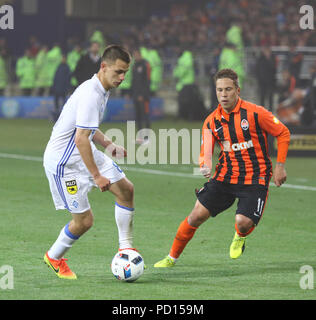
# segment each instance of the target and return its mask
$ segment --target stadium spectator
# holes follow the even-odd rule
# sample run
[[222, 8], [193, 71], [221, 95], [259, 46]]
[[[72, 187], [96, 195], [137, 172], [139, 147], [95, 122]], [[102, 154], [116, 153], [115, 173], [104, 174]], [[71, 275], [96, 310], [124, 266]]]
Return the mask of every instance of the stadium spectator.
[[149, 62], [143, 58], [139, 49], [135, 49], [133, 52], [134, 64], [133, 62], [132, 74], [131, 93], [134, 105], [135, 113], [136, 124], [138, 131], [142, 130], [142, 134], [136, 139], [136, 143], [141, 144], [147, 143], [149, 139], [148, 133], [144, 132], [147, 131], [142, 129], [148, 129], [151, 127], [150, 120], [150, 110], [149, 106], [150, 100], [150, 93], [151, 71]]
[[221, 53], [219, 59], [219, 69], [225, 69], [227, 68], [235, 70], [238, 75], [239, 81], [240, 81], [239, 85], [241, 89], [243, 86], [243, 81], [245, 77], [244, 62], [241, 58], [241, 55], [239, 50], [237, 49], [235, 44], [228, 42], [227, 41]]
[[61, 62], [57, 68], [54, 78], [52, 89], [52, 93], [54, 97], [54, 108], [52, 116], [53, 116], [53, 121], [56, 122], [59, 116], [61, 111], [61, 107], [63, 106], [66, 101], [66, 96], [69, 94], [71, 86], [71, 72], [69, 67], [67, 63], [67, 58], [65, 54], [64, 55], [63, 53]]
[[0, 40], [0, 50], [2, 53], [4, 58], [7, 59], [12, 55], [12, 52], [9, 47], [7, 42], [6, 38], [1, 37]]
[[34, 58], [33, 58], [29, 49], [26, 49], [24, 55], [17, 60], [16, 69], [16, 74], [18, 78], [20, 88], [23, 96], [30, 96], [35, 86], [35, 67]]
[[[79, 61], [82, 55], [82, 50], [80, 45], [76, 44], [75, 44], [73, 49], [67, 54], [67, 63], [72, 73], [74, 72]], [[71, 82], [72, 92], [77, 87], [78, 83], [77, 79], [73, 76], [71, 78]]]
[[184, 48], [179, 48], [178, 51], [179, 53], [177, 63], [173, 71], [173, 75], [176, 80], [176, 90], [178, 94], [178, 118], [190, 119], [190, 113], [193, 108], [186, 97], [188, 91], [192, 91], [191, 89], [195, 82], [195, 78], [194, 59], [191, 50]]
[[47, 58], [48, 46], [46, 45], [42, 45], [36, 57], [35, 58], [35, 86], [34, 95], [42, 96], [46, 96], [49, 95], [50, 85], [51, 87], [50, 76], [49, 71], [47, 65]]
[[[168, 256], [156, 263], [153, 267], [173, 267], [188, 243], [192, 238], [199, 227], [212, 216], [213, 217], [228, 209], [239, 198], [235, 218], [235, 233], [230, 249], [230, 258], [235, 259], [240, 257], [244, 251], [247, 236], [253, 231], [260, 221], [264, 210], [268, 194], [269, 185], [272, 174], [272, 164], [266, 148], [267, 142], [267, 133], [277, 137], [278, 147], [277, 158], [274, 173], [274, 184], [279, 187], [285, 182], [287, 176], [284, 166], [286, 160], [290, 137], [289, 130], [267, 110], [252, 103], [242, 100], [239, 96], [240, 92], [237, 73], [229, 69], [219, 70], [215, 77], [218, 100], [220, 103], [217, 109], [206, 118], [203, 126], [200, 159], [201, 172], [208, 180], [201, 189], [196, 191], [197, 199], [194, 207], [189, 216], [182, 221], [178, 229]], [[221, 151], [214, 175], [211, 177], [212, 159], [215, 142], [220, 146]]]
[[0, 50], [0, 96], [2, 96], [4, 95], [4, 91], [7, 86], [8, 82], [7, 66], [6, 63], [5, 56], [6, 52], [4, 48], [3, 48], [1, 49]]
[[308, 84], [306, 88], [294, 88], [295, 81], [293, 76], [290, 76], [288, 71], [285, 71], [284, 76], [287, 81], [285, 80], [283, 89], [285, 93], [277, 108], [277, 114], [280, 120], [285, 123], [292, 125], [302, 125], [307, 126], [313, 124], [315, 117], [315, 111], [316, 107], [315, 103], [316, 85], [316, 65], [312, 65], [310, 72], [310, 79]]
[[41, 46], [36, 36], [32, 35], [29, 38], [28, 44], [28, 48], [30, 51], [31, 56], [34, 58], [36, 57], [41, 47]]
[[256, 62], [256, 67], [255, 74], [257, 78], [259, 91], [260, 103], [261, 106], [267, 106], [270, 111], [274, 111], [273, 104], [274, 93], [276, 84], [276, 72], [277, 62], [275, 57], [272, 53], [270, 46], [266, 46], [261, 49], [261, 53]]
[[58, 43], [55, 43], [51, 49], [47, 52], [45, 60], [46, 61], [45, 66], [46, 71], [48, 76], [48, 83], [50, 88], [51, 88], [53, 84], [54, 78], [57, 68], [61, 62], [62, 58], [62, 51]]
[[88, 53], [82, 56], [81, 56], [73, 73], [74, 76], [78, 82], [78, 85], [91, 78], [94, 74], [98, 72], [100, 66], [101, 60], [101, 56], [99, 55], [100, 45], [98, 42], [92, 42], [89, 48]]
[[289, 70], [284, 70], [282, 73], [282, 78], [278, 86], [278, 99], [279, 103], [280, 103], [290, 97], [296, 87], [296, 81], [295, 77], [291, 74]]
[[213, 79], [214, 79], [215, 74], [218, 72], [219, 68], [219, 60], [221, 51], [219, 48], [215, 48], [212, 55], [212, 62], [210, 68], [210, 97], [211, 111], [215, 110], [217, 105], [218, 105], [218, 102], [216, 94], [216, 87]]
[[296, 80], [287, 69], [282, 72], [282, 78], [281, 82], [278, 86], [279, 98], [279, 103], [277, 107], [276, 113], [279, 119], [286, 124], [299, 125], [301, 120], [300, 119], [300, 114], [303, 109], [303, 101], [306, 91], [296, 87]]
[[[202, 1], [175, 3], [166, 7], [166, 12], [149, 17], [148, 21], [141, 25], [129, 25], [127, 29], [122, 28], [114, 34], [115, 42], [127, 43], [131, 48], [136, 46], [140, 43], [146, 43], [149, 47], [154, 46], [159, 49], [159, 55], [163, 58], [173, 58], [177, 56], [177, 48], [184, 44], [189, 45], [194, 56], [205, 56], [216, 48], [222, 48], [229, 36], [230, 42], [238, 40], [235, 44], [238, 51], [239, 40], [246, 47], [269, 46], [287, 46], [291, 43], [295, 46], [316, 45], [315, 33], [311, 31], [302, 32], [299, 28], [299, 23], [292, 23], [299, 20], [301, 16], [298, 9], [296, 0], [285, 0], [281, 2], [273, 2], [269, 0], [255, 0], [217, 1], [211, 0], [206, 3]], [[105, 41], [104, 35], [98, 30], [90, 37], [101, 43]], [[304, 82], [300, 83], [300, 79], [296, 77], [297, 85], [301, 86]], [[290, 67], [291, 71], [295, 77], [297, 72]], [[241, 86], [242, 84], [242, 76], [239, 72]], [[0, 40], [0, 47], [5, 39]], [[299, 63], [293, 69], [298, 69]], [[230, 35], [235, 33], [236, 37]]]
[[95, 30], [89, 40], [91, 44], [95, 42], [99, 44], [99, 50], [98, 54], [101, 56], [103, 53], [106, 46], [106, 42], [103, 33], [99, 30]]
[[297, 51], [296, 45], [292, 43], [290, 44], [288, 55], [287, 53], [286, 69], [288, 69], [291, 74], [295, 79], [296, 83], [296, 87], [300, 85], [300, 75], [303, 58], [303, 54]]
[[312, 125], [316, 118], [316, 63], [313, 64], [311, 68], [311, 75], [306, 91], [306, 96], [304, 97], [303, 106], [303, 111], [301, 115], [301, 121], [303, 125]]
[[163, 69], [162, 62], [156, 46], [150, 44], [147, 46], [142, 46], [140, 49], [141, 54], [144, 59], [147, 60], [150, 66], [151, 72], [150, 93], [151, 96], [155, 96], [157, 91], [161, 85]]
[[[129, 99], [131, 98], [131, 94], [132, 76], [132, 72], [134, 63], [134, 59], [132, 56], [129, 69], [125, 75], [125, 77], [123, 81], [120, 86], [120, 96], [124, 98]], [[129, 49], [129, 45], [124, 45], [124, 46], [128, 51]]]

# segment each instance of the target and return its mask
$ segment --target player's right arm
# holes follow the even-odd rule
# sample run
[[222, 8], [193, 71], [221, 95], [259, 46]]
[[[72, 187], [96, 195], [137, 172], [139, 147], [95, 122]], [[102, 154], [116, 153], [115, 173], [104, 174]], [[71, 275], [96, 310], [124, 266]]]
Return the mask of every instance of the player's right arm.
[[205, 121], [202, 128], [202, 138], [200, 154], [199, 161], [200, 166], [200, 170], [202, 174], [205, 178], [210, 178], [211, 176], [212, 162], [212, 156], [214, 149], [214, 139], [211, 128], [210, 122], [210, 115]]
[[75, 138], [75, 143], [78, 149], [82, 159], [87, 168], [91, 174], [96, 184], [102, 192], [108, 190], [110, 185], [110, 180], [100, 174], [99, 170], [94, 160], [94, 159], [89, 138], [91, 131], [92, 130], [77, 128]]

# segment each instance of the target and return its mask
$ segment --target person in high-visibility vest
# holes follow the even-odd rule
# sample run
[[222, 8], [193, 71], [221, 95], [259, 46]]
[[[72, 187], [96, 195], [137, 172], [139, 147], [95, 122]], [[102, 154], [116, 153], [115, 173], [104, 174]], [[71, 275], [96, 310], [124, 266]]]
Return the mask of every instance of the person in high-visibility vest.
[[54, 79], [55, 73], [58, 67], [62, 60], [62, 51], [58, 44], [55, 44], [47, 53], [46, 59], [47, 63], [47, 71], [49, 75], [49, 86], [52, 87]]
[[[77, 64], [80, 59], [82, 55], [82, 50], [80, 46], [78, 45], [76, 45], [67, 55], [67, 63], [69, 67], [71, 72], [75, 72], [74, 71], [76, 68]], [[71, 81], [72, 91], [78, 86], [78, 82], [76, 78], [73, 76], [72, 75]]]
[[30, 96], [35, 85], [35, 64], [34, 60], [31, 55], [30, 50], [26, 49], [24, 56], [20, 57], [17, 61], [16, 68], [16, 74], [18, 78], [19, 84], [20, 89], [22, 90], [22, 94], [25, 96]]
[[242, 59], [241, 58], [240, 54], [234, 44], [230, 42], [226, 43], [220, 55], [219, 62], [219, 69], [233, 69], [238, 75], [240, 88], [242, 88], [245, 77], [245, 72]]
[[157, 91], [160, 87], [162, 81], [163, 67], [161, 59], [157, 49], [153, 47], [148, 47], [142, 46], [140, 49], [141, 54], [143, 58], [149, 62], [151, 70], [151, 81], [150, 86], [151, 96], [155, 96]]
[[179, 93], [185, 85], [189, 85], [194, 84], [195, 80], [194, 60], [192, 52], [188, 50], [184, 50], [177, 60], [177, 63], [175, 68], [173, 71], [173, 76], [177, 79], [176, 88], [176, 89]]
[[40, 49], [35, 58], [35, 78], [36, 76], [35, 83], [35, 94], [40, 96], [49, 94], [50, 82], [50, 78], [47, 66], [47, 61], [46, 61], [48, 49], [48, 45], [43, 45]]
[[7, 86], [8, 82], [8, 76], [7, 72], [6, 63], [4, 56], [4, 51], [3, 48], [0, 52], [0, 96], [2, 96], [4, 95], [4, 91]]

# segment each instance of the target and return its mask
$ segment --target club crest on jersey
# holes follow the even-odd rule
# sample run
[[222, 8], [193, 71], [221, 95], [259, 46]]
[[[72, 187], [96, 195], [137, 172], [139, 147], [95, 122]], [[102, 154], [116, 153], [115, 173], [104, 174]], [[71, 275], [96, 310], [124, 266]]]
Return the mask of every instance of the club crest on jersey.
[[72, 181], [67, 181], [65, 182], [68, 193], [72, 195], [76, 194], [78, 190], [76, 182], [76, 180], [70, 180]]
[[249, 128], [249, 124], [247, 120], [245, 119], [244, 118], [241, 122], [241, 127], [243, 130], [247, 130]]

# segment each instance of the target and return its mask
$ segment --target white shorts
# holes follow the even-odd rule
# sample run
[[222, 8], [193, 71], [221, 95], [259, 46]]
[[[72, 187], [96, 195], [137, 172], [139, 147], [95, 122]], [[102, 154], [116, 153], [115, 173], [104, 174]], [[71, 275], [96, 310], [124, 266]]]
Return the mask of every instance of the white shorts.
[[[51, 193], [56, 210], [62, 210], [66, 209], [71, 213], [82, 213], [90, 209], [90, 206], [88, 198], [88, 193], [95, 187], [97, 187], [90, 173], [84, 164], [82, 163], [76, 165], [76, 171], [73, 167], [68, 173], [66, 169], [63, 177], [57, 176], [56, 174], [49, 171], [45, 168], [46, 175], [48, 179]], [[98, 160], [96, 163], [99, 169], [101, 175], [105, 176], [112, 184], [124, 178], [125, 174], [114, 161], [105, 155], [100, 151], [98, 151]]]

